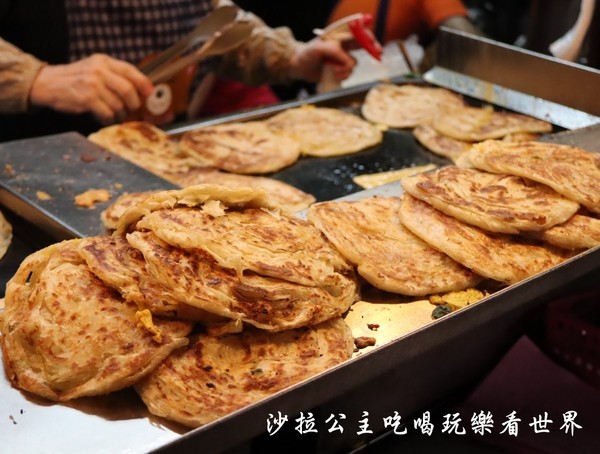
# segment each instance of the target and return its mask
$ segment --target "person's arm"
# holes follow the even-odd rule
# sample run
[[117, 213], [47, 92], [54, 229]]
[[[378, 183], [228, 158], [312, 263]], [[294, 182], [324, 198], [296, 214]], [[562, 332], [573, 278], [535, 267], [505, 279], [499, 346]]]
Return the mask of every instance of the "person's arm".
[[100, 120], [107, 123], [115, 120], [129, 112], [137, 111], [141, 104], [141, 100], [153, 91], [152, 83], [131, 64], [103, 55], [98, 54], [73, 63], [61, 65], [49, 65], [26, 53], [4, 40], [0, 39], [0, 112], [5, 113], [25, 112], [29, 109], [37, 107], [46, 107], [62, 112], [74, 114], [88, 112], [93, 114]]
[[107, 123], [123, 118], [127, 113], [136, 111], [141, 105], [143, 98], [152, 94], [153, 86], [149, 79], [131, 64], [102, 54], [96, 54], [73, 63], [61, 65], [48, 65], [41, 68], [33, 82], [29, 96], [30, 106], [48, 107], [62, 112], [75, 114], [89, 112], [93, 114], [102, 122]]
[[[252, 22], [255, 27], [250, 39], [240, 47], [222, 58], [218, 71], [226, 76], [252, 84], [271, 83], [286, 83], [296, 79], [314, 82], [319, 80], [325, 61], [334, 67], [336, 77], [341, 80], [349, 76], [355, 63], [353, 59], [342, 48], [338, 42], [327, 42], [317, 39], [304, 43], [295, 40], [291, 31], [288, 27], [269, 28], [259, 17], [247, 12], [243, 12], [244, 19]], [[231, 4], [230, 0], [216, 0], [216, 5]]]
[[33, 56], [22, 51], [8, 42], [0, 38], [0, 113], [12, 113], [25, 112], [28, 108], [28, 100], [31, 87], [40, 70], [44, 67], [45, 63], [39, 60]]

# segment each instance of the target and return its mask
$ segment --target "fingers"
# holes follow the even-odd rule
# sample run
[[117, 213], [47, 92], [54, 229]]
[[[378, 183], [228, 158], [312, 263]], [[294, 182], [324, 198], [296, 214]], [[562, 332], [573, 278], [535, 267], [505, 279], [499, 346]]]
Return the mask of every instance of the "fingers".
[[108, 87], [122, 99], [129, 110], [137, 110], [141, 105], [141, 99], [145, 98], [151, 94], [153, 90], [153, 85], [150, 80], [135, 67], [130, 64], [120, 60], [110, 59], [108, 62], [109, 67], [115, 75], [107, 80]]
[[333, 75], [338, 80], [342, 80], [348, 77], [351, 73], [356, 63], [353, 57], [345, 51], [338, 41], [325, 41], [321, 39], [314, 39], [299, 47], [297, 51], [290, 61], [290, 72], [292, 77], [313, 82], [319, 81], [325, 64], [333, 66]]
[[141, 106], [143, 99], [151, 93], [153, 89], [152, 83], [134, 66], [99, 53], [79, 61], [65, 65], [50, 65], [42, 69], [35, 80], [30, 93], [30, 102], [34, 105], [49, 107], [56, 110], [68, 113], [78, 113], [89, 112], [93, 114], [104, 123], [109, 123], [121, 118], [127, 113], [135, 111]]

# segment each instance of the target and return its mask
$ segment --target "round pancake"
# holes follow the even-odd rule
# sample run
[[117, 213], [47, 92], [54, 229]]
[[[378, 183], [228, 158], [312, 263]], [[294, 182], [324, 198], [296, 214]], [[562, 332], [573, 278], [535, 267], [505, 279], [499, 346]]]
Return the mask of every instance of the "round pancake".
[[88, 136], [88, 140], [151, 172], [160, 176], [166, 172], [184, 171], [193, 165], [193, 160], [179, 152], [177, 144], [171, 140], [164, 131], [150, 123], [138, 121], [133, 121], [105, 127]]
[[147, 271], [143, 255], [136, 249], [130, 246], [126, 239], [116, 236], [101, 236], [82, 239], [78, 247], [78, 252], [90, 269], [103, 283], [119, 292], [125, 300], [136, 304], [139, 309], [147, 309], [155, 315], [191, 320], [207, 324], [219, 323], [225, 320], [200, 309], [183, 303], [175, 298], [167, 288]]
[[201, 165], [208, 166], [234, 173], [245, 174], [258, 174], [275, 172], [294, 163], [300, 156], [300, 144], [288, 135], [273, 131], [264, 122], [255, 121], [242, 123], [230, 123], [203, 127], [184, 133], [179, 142], [179, 149], [186, 154], [193, 158]]
[[271, 128], [288, 134], [299, 142], [302, 154], [310, 156], [325, 157], [342, 155], [357, 152], [380, 143], [383, 137], [382, 133], [378, 128], [355, 115], [337, 109], [322, 107], [304, 106], [283, 111], [266, 120], [266, 124]]
[[0, 260], [5, 255], [12, 240], [12, 227], [10, 223], [6, 219], [0, 211]]
[[491, 139], [499, 139], [510, 134], [521, 133], [543, 133], [552, 131], [552, 124], [525, 115], [509, 112], [497, 112], [489, 107], [480, 108], [469, 106], [463, 106], [438, 116], [433, 120], [432, 125], [438, 132], [455, 139], [472, 142], [476, 142]]
[[129, 243], [143, 254], [150, 273], [167, 288], [176, 299], [221, 317], [244, 322], [265, 330], [276, 331], [309, 325], [313, 325], [343, 314], [357, 298], [357, 284], [351, 271], [346, 275], [338, 274], [337, 285], [326, 288], [300, 284], [251, 273], [239, 275], [234, 271], [220, 267], [211, 257], [199, 250], [186, 251], [169, 245], [149, 232], [134, 232], [126, 236]]
[[431, 172], [418, 174], [404, 179], [402, 183], [403, 190], [446, 214], [467, 223], [492, 232], [516, 234], [522, 231], [541, 231], [564, 222], [577, 212], [579, 205], [559, 194], [549, 187], [517, 176], [490, 173], [472, 169], [466, 169], [450, 166]]
[[447, 158], [454, 162], [465, 152], [471, 148], [472, 143], [455, 139], [444, 135], [439, 132], [429, 124], [419, 124], [413, 131], [415, 138], [426, 148], [434, 153]]
[[588, 249], [600, 245], [600, 219], [581, 214], [576, 214], [564, 223], [553, 227], [542, 232], [536, 232], [534, 237], [540, 240], [559, 247], [567, 249]]
[[215, 206], [206, 202], [217, 202], [225, 207], [263, 207], [269, 209], [275, 209], [279, 208], [267, 196], [265, 191], [259, 188], [242, 187], [230, 188], [223, 186], [206, 184], [193, 186], [178, 190], [159, 191], [151, 195], [125, 211], [120, 217], [116, 227], [116, 233], [121, 235], [136, 224], [140, 219], [154, 211], [176, 207]]
[[[6, 308], [2, 318], [2, 336], [3, 358], [7, 376], [14, 386], [56, 401], [64, 401], [83, 396], [101, 395], [129, 386], [158, 366], [172, 351], [188, 343], [187, 335], [191, 329], [191, 324], [178, 321], [155, 320], [155, 326], [162, 338], [154, 340], [155, 333], [138, 324], [137, 308], [127, 304], [115, 293], [101, 283], [91, 272], [77, 253], [78, 240], [71, 240], [41, 251], [25, 261], [7, 286]], [[33, 263], [34, 276], [29, 276]]]
[[101, 213], [101, 221], [108, 230], [112, 230], [116, 229], [119, 218], [128, 209], [137, 204], [149, 196], [157, 192], [158, 191], [149, 191], [145, 192], [125, 193], [120, 196]]
[[239, 334], [232, 334], [218, 338], [201, 335], [194, 339], [188, 348], [174, 353], [152, 374], [134, 386], [152, 414], [172, 420], [190, 427], [201, 426], [269, 396], [281, 390], [337, 365], [350, 358], [354, 347], [351, 331], [343, 320], [338, 318], [313, 327], [285, 331], [278, 333], [268, 333], [257, 330], [246, 330]]
[[470, 163], [476, 167], [486, 171], [516, 175], [536, 181], [549, 186], [557, 192], [578, 203], [595, 213], [600, 213], [600, 154], [565, 145], [537, 142], [527, 142], [511, 143], [490, 140], [475, 145], [467, 156]]
[[423, 295], [454, 290], [460, 290], [477, 284], [481, 278], [457, 263], [446, 255], [432, 248], [401, 225], [398, 216], [400, 199], [393, 197], [371, 197], [356, 201], [335, 201], [318, 203], [309, 208], [308, 219], [315, 224], [350, 262], [357, 266], [358, 273], [368, 282], [381, 290], [408, 295]]
[[351, 270], [350, 266], [319, 231], [309, 222], [287, 215], [258, 208], [248, 208], [240, 210], [224, 209], [221, 215], [216, 215], [214, 210], [187, 208], [176, 208], [169, 210], [159, 210], [148, 215], [138, 222], [137, 228], [151, 231], [168, 244], [190, 251], [201, 250], [210, 256], [222, 267], [235, 271], [240, 276], [247, 271], [307, 286], [318, 286], [334, 291], [343, 278], [343, 274]]
[[429, 122], [447, 110], [462, 107], [464, 103], [461, 96], [443, 88], [419, 86], [408, 84], [403, 85], [381, 84], [370, 89], [362, 106], [362, 115], [369, 121], [395, 128], [412, 128], [420, 124]]
[[273, 203], [283, 210], [291, 213], [303, 210], [316, 201], [315, 197], [282, 181], [271, 178], [258, 176], [232, 174], [209, 168], [197, 168], [183, 173], [169, 175], [166, 179], [182, 187], [187, 187], [202, 184], [207, 184], [220, 185], [232, 188], [246, 187], [260, 189], [264, 189]]
[[557, 265], [573, 255], [571, 252], [529, 242], [517, 236], [494, 234], [464, 223], [435, 209], [430, 205], [406, 194], [402, 198], [400, 213], [400, 219], [406, 227], [433, 247], [445, 253], [461, 264], [484, 277], [508, 284], [513, 284]]

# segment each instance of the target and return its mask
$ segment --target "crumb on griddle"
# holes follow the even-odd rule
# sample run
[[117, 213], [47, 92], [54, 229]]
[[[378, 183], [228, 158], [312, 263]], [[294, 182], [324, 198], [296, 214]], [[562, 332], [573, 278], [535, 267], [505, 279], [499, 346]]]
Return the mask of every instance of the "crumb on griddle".
[[354, 343], [357, 349], [362, 349], [370, 346], [374, 346], [376, 343], [376, 339], [372, 337], [361, 336], [354, 339]]
[[87, 163], [96, 161], [99, 158], [93, 154], [86, 151], [85, 151], [81, 153], [80, 157], [81, 161], [85, 162]]
[[91, 189], [75, 196], [75, 204], [78, 206], [93, 209], [91, 208], [95, 208], [95, 204], [101, 202], [105, 202], [111, 199], [111, 195], [109, 191], [105, 189]]
[[38, 200], [42, 201], [51, 200], [52, 198], [53, 197], [46, 192], [44, 191], [36, 191], [36, 196]]
[[377, 331], [379, 329], [380, 325], [375, 323], [368, 323], [367, 325], [368, 329], [372, 330], [373, 331]]

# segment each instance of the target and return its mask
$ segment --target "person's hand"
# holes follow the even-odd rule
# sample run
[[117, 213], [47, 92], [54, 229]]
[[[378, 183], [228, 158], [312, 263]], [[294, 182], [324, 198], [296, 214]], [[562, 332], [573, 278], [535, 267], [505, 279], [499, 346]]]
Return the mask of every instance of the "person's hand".
[[356, 62], [342, 47], [338, 41], [333, 40], [329, 41], [316, 38], [300, 46], [290, 61], [290, 69], [292, 78], [301, 79], [310, 82], [316, 82], [320, 80], [324, 64], [331, 65], [335, 79], [339, 81], [346, 79], [351, 74]]
[[97, 54], [73, 63], [61, 65], [49, 65], [42, 68], [33, 83], [29, 98], [30, 104], [34, 106], [48, 107], [61, 112], [77, 114], [91, 111], [100, 121], [107, 124], [124, 117], [127, 113], [136, 111], [141, 105], [143, 99], [152, 93], [153, 86], [149, 79], [134, 66], [126, 62], [101, 54]]

